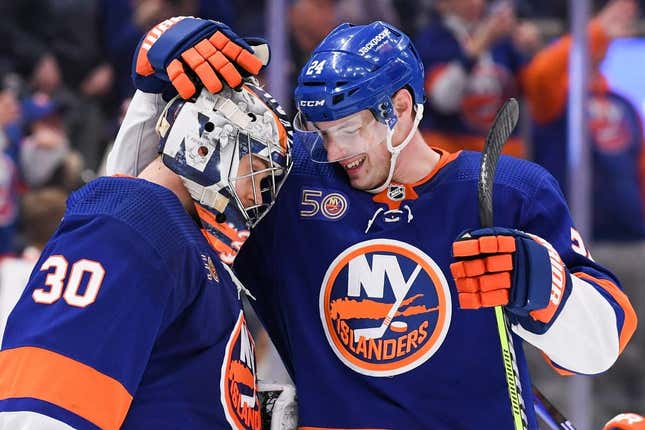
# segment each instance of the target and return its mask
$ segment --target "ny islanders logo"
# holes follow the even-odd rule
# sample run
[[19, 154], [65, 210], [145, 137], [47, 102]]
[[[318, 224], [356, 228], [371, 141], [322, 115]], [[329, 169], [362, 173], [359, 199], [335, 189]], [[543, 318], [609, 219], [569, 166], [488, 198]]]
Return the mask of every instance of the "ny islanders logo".
[[232, 428], [248, 430], [261, 430], [261, 424], [260, 406], [257, 394], [255, 355], [255, 346], [251, 334], [247, 328], [243, 312], [240, 311], [235, 327], [226, 347], [226, 354], [222, 366], [220, 387], [221, 391], [221, 400], [224, 407], [226, 417]]
[[380, 377], [397, 375], [414, 369], [429, 359], [440, 347], [449, 328], [451, 317], [451, 300], [447, 281], [437, 264], [422, 251], [404, 242], [385, 239], [377, 239], [359, 243], [347, 249], [336, 258], [328, 268], [320, 290], [319, 305], [320, 315], [327, 339], [334, 352], [343, 363], [358, 373]]

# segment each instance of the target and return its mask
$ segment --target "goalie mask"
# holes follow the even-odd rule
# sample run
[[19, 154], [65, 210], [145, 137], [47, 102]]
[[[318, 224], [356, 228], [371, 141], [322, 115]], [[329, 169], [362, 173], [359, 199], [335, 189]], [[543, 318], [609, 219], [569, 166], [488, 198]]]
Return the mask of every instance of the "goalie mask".
[[240, 247], [248, 236], [250, 231], [269, 210], [291, 166], [292, 129], [284, 111], [274, 98], [255, 85], [247, 83], [236, 89], [225, 87], [219, 94], [211, 94], [204, 88], [196, 99], [186, 100], [176, 97], [168, 103], [157, 124], [157, 130], [160, 136], [160, 149], [164, 164], [180, 176], [193, 199], [205, 236], [224, 262], [231, 264]]

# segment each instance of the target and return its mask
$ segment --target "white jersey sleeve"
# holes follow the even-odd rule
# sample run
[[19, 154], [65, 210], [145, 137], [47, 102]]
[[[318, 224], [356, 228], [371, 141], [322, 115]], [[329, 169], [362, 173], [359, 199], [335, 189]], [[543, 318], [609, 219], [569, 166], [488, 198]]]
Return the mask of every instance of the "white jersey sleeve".
[[148, 93], [137, 90], [131, 101], [112, 148], [107, 158], [106, 175], [123, 174], [134, 176], [138, 175], [158, 154], [159, 137], [155, 130], [156, 123], [166, 104], [161, 95]]
[[572, 275], [572, 291], [560, 314], [546, 333], [540, 335], [531, 332], [518, 325], [513, 325], [511, 329], [525, 340], [543, 351], [549, 358], [563, 367], [582, 374], [596, 374], [607, 370], [617, 359], [620, 353], [619, 344], [619, 337], [616, 330], [617, 321], [613, 308], [601, 294], [589, 283]]
[[56, 419], [38, 413], [26, 411], [18, 411], [14, 412], [0, 412], [0, 430], [74, 430], [72, 427]]

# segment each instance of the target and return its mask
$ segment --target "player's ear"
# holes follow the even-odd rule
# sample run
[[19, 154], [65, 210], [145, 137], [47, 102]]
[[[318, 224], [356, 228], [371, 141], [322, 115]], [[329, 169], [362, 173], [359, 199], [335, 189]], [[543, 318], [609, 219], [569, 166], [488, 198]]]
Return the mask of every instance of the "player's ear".
[[402, 88], [395, 93], [392, 99], [393, 106], [396, 113], [399, 118], [402, 118], [408, 116], [412, 113], [413, 107], [413, 100], [412, 96], [410, 92], [407, 88]]

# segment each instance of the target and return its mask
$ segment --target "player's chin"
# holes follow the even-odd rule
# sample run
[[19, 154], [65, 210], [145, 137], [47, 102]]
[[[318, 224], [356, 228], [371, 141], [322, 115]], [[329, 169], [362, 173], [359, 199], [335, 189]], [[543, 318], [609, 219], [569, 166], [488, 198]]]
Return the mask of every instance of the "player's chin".
[[365, 191], [373, 189], [381, 185], [383, 181], [379, 182], [365, 178], [350, 178], [349, 182], [352, 187], [358, 190]]
[[363, 191], [371, 189], [370, 182], [368, 181], [364, 178], [351, 178], [350, 176], [349, 181], [351, 186], [355, 189]]

